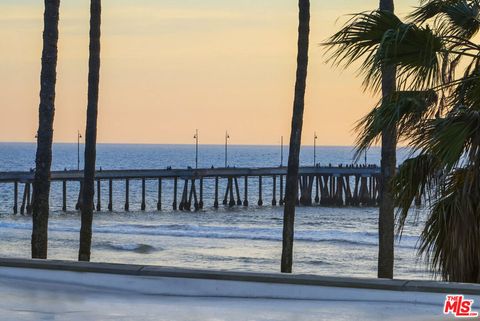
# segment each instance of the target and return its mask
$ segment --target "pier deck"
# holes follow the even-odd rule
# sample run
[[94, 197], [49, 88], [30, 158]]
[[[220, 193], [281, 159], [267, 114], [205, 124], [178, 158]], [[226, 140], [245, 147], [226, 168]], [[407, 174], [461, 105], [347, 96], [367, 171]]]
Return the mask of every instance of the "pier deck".
[[[98, 170], [96, 173], [96, 179], [106, 180], [109, 179], [117, 180], [130, 179], [140, 179], [145, 178], [149, 179], [160, 178], [169, 178], [180, 177], [185, 178], [217, 177], [265, 176], [278, 176], [287, 174], [287, 167], [246, 168], [239, 168], [233, 167], [231, 168], [182, 169], [144, 169], [122, 170]], [[380, 167], [301, 167], [299, 171], [299, 176], [308, 175], [331, 175], [336, 176], [347, 175], [372, 176], [380, 174]], [[0, 172], [0, 182], [33, 182], [34, 172]], [[52, 181], [60, 181], [64, 180], [73, 181], [80, 181], [83, 177], [83, 171], [70, 171], [52, 171], [51, 176]]]
[[[258, 206], [264, 206], [264, 183], [271, 183], [271, 206], [284, 205], [284, 183], [287, 172], [287, 167], [249, 168], [231, 168], [175, 169], [143, 169], [121, 170], [100, 170], [96, 171], [97, 210], [102, 211], [101, 196], [101, 182], [108, 182], [108, 194], [109, 202], [107, 207], [109, 211], [113, 211], [113, 181], [124, 181], [125, 195], [124, 211], [130, 211], [130, 181], [141, 181], [141, 210], [146, 210], [146, 181], [158, 181], [157, 210], [162, 210], [162, 193], [166, 192], [173, 193], [171, 204], [173, 210], [201, 210], [204, 206], [204, 188], [210, 188], [213, 192], [213, 207], [218, 208], [221, 203], [226, 206], [250, 206], [249, 194], [249, 179], [253, 179], [258, 183], [255, 185], [257, 196], [255, 200]], [[316, 204], [327, 206], [374, 206], [378, 204], [380, 168], [375, 166], [365, 167], [359, 166], [320, 167], [301, 167], [299, 171], [298, 190], [298, 205], [308, 206]], [[13, 184], [13, 198], [12, 203], [13, 213], [31, 213], [32, 195], [33, 171], [27, 172], [0, 172], [0, 184]], [[75, 182], [80, 185], [77, 202], [74, 208], [79, 209], [81, 205], [83, 186], [83, 171], [65, 171], [52, 171], [50, 179], [54, 182], [62, 182], [63, 211], [67, 211], [67, 183]], [[162, 182], [167, 180], [172, 182], [173, 187], [171, 191], [162, 191]], [[23, 194], [20, 207], [18, 199], [21, 185], [23, 185]], [[206, 187], [204, 183], [205, 179], [213, 182]]]

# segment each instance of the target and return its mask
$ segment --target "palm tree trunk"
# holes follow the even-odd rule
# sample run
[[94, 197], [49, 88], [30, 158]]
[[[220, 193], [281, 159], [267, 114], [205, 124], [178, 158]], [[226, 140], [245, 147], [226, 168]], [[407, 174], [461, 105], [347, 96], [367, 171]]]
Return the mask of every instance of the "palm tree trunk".
[[81, 210], [81, 227], [80, 234], [79, 261], [89, 261], [91, 251], [94, 191], [95, 168], [96, 160], [97, 119], [98, 109], [99, 82], [100, 62], [100, 50], [101, 0], [91, 0], [90, 15], [90, 45], [89, 49], [90, 53], [89, 64], [88, 93], [87, 119], [85, 139], [84, 185], [83, 202]]
[[309, 40], [310, 4], [309, 0], [299, 0], [299, 16], [297, 68], [291, 132], [289, 151], [288, 170], [286, 180], [286, 186], [284, 212], [283, 243], [282, 249], [281, 268], [282, 273], [292, 273], [293, 255], [294, 225], [295, 211], [298, 189], [298, 181], [299, 161], [304, 109], [304, 100], [306, 88], [306, 84], [308, 61]]
[[[396, 168], [396, 163], [397, 129], [395, 125], [391, 127], [383, 129], [382, 134], [381, 163], [381, 171], [379, 221], [379, 244], [378, 267], [378, 278], [393, 278], [394, 258], [394, 211], [392, 185], [392, 180], [395, 174]], [[382, 72], [382, 96], [385, 98], [396, 90], [396, 68], [393, 66], [386, 66]], [[394, 12], [394, 7], [393, 0], [380, 0], [380, 10]]]
[[55, 107], [55, 97], [58, 33], [58, 27], [60, 0], [45, 0], [43, 43], [40, 98], [39, 113], [39, 124], [37, 135], [36, 167], [33, 185], [33, 206], [31, 246], [32, 258], [47, 259], [48, 239], [49, 195], [50, 191], [50, 182], [52, 154], [53, 127]]

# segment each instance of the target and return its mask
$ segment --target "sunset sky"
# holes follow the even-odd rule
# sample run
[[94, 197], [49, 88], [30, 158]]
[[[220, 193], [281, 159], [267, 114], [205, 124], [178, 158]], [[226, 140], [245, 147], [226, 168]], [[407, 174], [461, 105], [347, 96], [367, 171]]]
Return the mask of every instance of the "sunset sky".
[[[199, 128], [201, 144], [222, 144], [226, 128], [230, 133], [232, 144], [278, 144], [281, 135], [289, 137], [296, 63], [297, 17], [297, 0], [103, 0], [102, 48], [98, 140], [104, 143], [192, 143], [195, 129]], [[324, 49], [317, 45], [342, 26], [346, 14], [374, 9], [378, 6], [378, 0], [340, 0], [332, 1], [312, 0], [310, 61], [303, 138], [304, 144], [313, 144], [313, 131], [317, 132], [319, 145], [351, 145], [354, 139], [353, 124], [374, 105], [379, 98], [363, 92], [360, 80], [355, 77], [355, 70], [341, 71], [325, 63]], [[38, 125], [39, 82], [43, 21], [43, 0], [0, 0], [0, 40], [0, 141], [33, 141]], [[54, 140], [58, 142], [74, 142], [77, 130], [84, 131], [87, 90], [89, 0], [63, 0], [61, 4], [56, 110]], [[401, 15], [407, 13], [417, 0], [397, 1], [397, 12]]]

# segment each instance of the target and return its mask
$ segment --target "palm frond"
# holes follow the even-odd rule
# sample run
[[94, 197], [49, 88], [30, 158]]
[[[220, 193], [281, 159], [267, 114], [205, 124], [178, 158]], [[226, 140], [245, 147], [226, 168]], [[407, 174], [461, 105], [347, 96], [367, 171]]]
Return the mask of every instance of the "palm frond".
[[358, 73], [364, 77], [364, 87], [368, 89], [379, 90], [381, 86], [381, 77], [383, 68], [387, 66], [396, 66], [398, 71], [398, 84], [400, 88], [409, 88], [417, 90], [438, 84], [442, 78], [442, 61], [445, 50], [442, 38], [436, 35], [428, 26], [424, 28], [404, 23], [391, 12], [381, 11], [375, 11], [368, 13], [362, 13], [355, 15], [344, 28], [335, 34], [322, 45], [328, 46], [329, 60], [335, 66], [341, 65], [347, 67], [358, 61], [362, 61]]
[[393, 181], [393, 186], [395, 206], [399, 209], [396, 216], [397, 228], [397, 232], [401, 235], [403, 231], [410, 209], [416, 198], [424, 198], [428, 204], [431, 199], [434, 199], [436, 188], [442, 178], [442, 165], [434, 155], [422, 154], [406, 160], [405, 162], [400, 165]]
[[322, 45], [327, 47], [327, 53], [330, 55], [327, 61], [336, 66], [350, 67], [356, 61], [363, 60], [360, 68], [358, 72], [366, 76], [364, 84], [367, 88], [370, 84], [369, 83], [372, 78], [378, 78], [374, 80], [373, 87], [379, 87], [379, 81], [378, 76], [381, 72], [381, 67], [376, 62], [376, 53], [381, 44], [384, 40], [386, 32], [390, 30], [396, 30], [402, 23], [398, 17], [389, 12], [377, 11], [365, 12], [352, 15], [352, 17], [343, 28], [332, 36], [326, 41]]
[[468, 167], [457, 169], [450, 174], [446, 182], [441, 196], [431, 209], [429, 217], [422, 232], [419, 253], [424, 255], [433, 270], [445, 280], [455, 282], [469, 282], [476, 283], [480, 282], [480, 254], [478, 250], [478, 243], [480, 239], [480, 186], [478, 169]]
[[480, 124], [480, 111], [470, 109], [464, 106], [458, 106], [445, 117], [425, 121], [424, 124], [415, 131], [407, 135], [407, 139], [411, 140], [411, 144], [415, 150], [420, 150], [421, 153], [434, 155], [444, 164], [445, 170], [449, 172], [454, 168], [461, 165], [462, 161], [466, 161], [467, 152], [471, 149], [478, 139]]
[[457, 85], [450, 98], [450, 104], [453, 106], [468, 106], [476, 110], [480, 110], [480, 66], [476, 65], [469, 65], [466, 70], [463, 78], [461, 82]]
[[435, 91], [430, 90], [428, 91], [398, 91], [389, 96], [382, 99], [378, 106], [357, 123], [355, 130], [358, 134], [356, 144], [356, 149], [355, 158], [357, 159], [373, 144], [378, 143], [381, 137], [383, 129], [393, 127], [398, 128], [397, 132], [398, 134], [397, 141], [401, 141], [405, 134], [415, 129], [425, 119], [432, 117], [435, 113], [434, 107], [438, 100]]
[[479, 31], [480, 27], [479, 12], [480, 14], [480, 5], [478, 0], [431, 0], [427, 1], [423, 1], [423, 5], [417, 8], [409, 17], [411, 19], [416, 23], [421, 24], [429, 20], [434, 19], [436, 27], [441, 32], [449, 35], [453, 35], [469, 39], [473, 37]]
[[444, 55], [446, 51], [442, 37], [435, 34], [428, 26], [424, 28], [409, 24], [404, 24], [395, 31], [388, 31], [385, 39], [380, 48], [377, 57], [377, 63], [384, 65], [394, 65], [397, 67], [398, 79], [397, 81], [399, 88], [408, 88], [418, 90], [434, 87], [442, 82], [442, 70]]

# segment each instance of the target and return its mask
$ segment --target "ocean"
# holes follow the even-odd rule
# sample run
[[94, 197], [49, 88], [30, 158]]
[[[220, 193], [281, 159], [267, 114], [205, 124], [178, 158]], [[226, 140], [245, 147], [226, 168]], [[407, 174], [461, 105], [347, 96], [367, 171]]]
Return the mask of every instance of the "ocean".
[[[94, 217], [92, 261], [157, 265], [190, 268], [267, 272], [279, 271], [280, 262], [283, 207], [269, 205], [272, 196], [271, 183], [264, 179], [264, 206], [256, 206], [213, 209], [212, 181], [205, 181], [205, 208], [198, 212], [172, 211], [172, 185], [166, 181], [163, 188], [164, 195], [162, 212], [156, 211], [156, 181], [147, 181], [147, 212], [140, 211], [141, 191], [140, 182], [130, 182], [130, 213], [123, 212], [124, 196], [123, 182], [114, 182], [114, 212], [96, 212]], [[376, 277], [378, 208], [328, 207], [297, 207], [294, 253], [294, 273], [334, 276]], [[137, 169], [184, 168], [195, 166], [195, 145], [145, 145], [99, 144], [97, 150], [97, 169]], [[77, 256], [80, 222], [79, 214], [74, 208], [79, 186], [70, 182], [68, 186], [68, 212], [61, 212], [61, 184], [55, 182], [52, 187], [49, 233], [49, 258], [75, 260]], [[12, 214], [13, 184], [0, 184], [0, 256], [28, 258], [30, 253], [31, 217]], [[416, 245], [426, 216], [421, 210], [416, 221], [413, 212], [401, 239], [395, 242], [395, 278], [432, 279], [423, 261], [417, 256]], [[268, 167], [281, 165], [280, 146], [228, 146], [228, 165], [232, 167]], [[34, 167], [35, 143], [0, 143], [0, 171], [27, 171]], [[353, 160], [353, 147], [316, 147], [316, 162], [324, 165], [351, 164]], [[77, 144], [55, 144], [52, 169], [58, 170], [77, 169]], [[199, 145], [199, 168], [224, 167], [224, 145]], [[314, 163], [313, 147], [303, 147], [301, 154], [301, 165], [310, 166]], [[375, 147], [367, 153], [367, 163], [380, 165], [380, 149]], [[107, 204], [107, 184], [102, 184], [102, 207]], [[256, 204], [256, 185], [252, 182], [250, 204]], [[400, 148], [398, 160], [400, 164], [409, 152]], [[288, 158], [288, 147], [284, 146], [284, 165]]]

